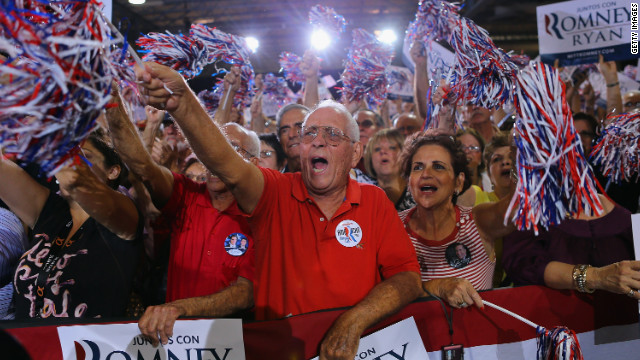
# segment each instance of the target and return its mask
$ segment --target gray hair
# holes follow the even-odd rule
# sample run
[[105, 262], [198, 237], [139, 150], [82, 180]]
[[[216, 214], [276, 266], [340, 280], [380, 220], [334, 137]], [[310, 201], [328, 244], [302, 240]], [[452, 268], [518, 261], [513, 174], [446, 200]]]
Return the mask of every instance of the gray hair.
[[357, 123], [351, 114], [346, 107], [342, 104], [333, 100], [324, 100], [317, 105], [311, 112], [306, 115], [304, 120], [303, 127], [307, 120], [310, 115], [317, 110], [324, 108], [331, 108], [337, 111], [342, 114], [346, 121], [346, 126], [345, 130], [347, 136], [354, 142], [358, 142], [360, 137], [359, 127]]
[[223, 129], [227, 127], [234, 126], [249, 137], [247, 143], [243, 143], [243, 148], [253, 156], [258, 157], [260, 156], [260, 140], [256, 132], [247, 129], [240, 125], [236, 123], [227, 123], [222, 126]]
[[300, 110], [304, 112], [302, 113], [306, 116], [311, 110], [307, 107], [303, 105], [295, 103], [292, 103], [285, 106], [280, 109], [279, 110], [276, 115], [276, 133], [278, 133], [280, 128], [282, 118], [285, 114], [291, 110], [299, 109]]

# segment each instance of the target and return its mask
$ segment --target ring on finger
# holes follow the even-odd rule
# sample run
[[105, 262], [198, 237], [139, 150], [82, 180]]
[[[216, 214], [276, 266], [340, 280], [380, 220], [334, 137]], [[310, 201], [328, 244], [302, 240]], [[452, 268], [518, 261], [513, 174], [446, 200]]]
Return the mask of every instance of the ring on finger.
[[460, 308], [464, 308], [468, 306], [468, 305], [465, 301], [461, 301], [458, 305]]
[[631, 290], [627, 293], [627, 297], [628, 296], [633, 298], [635, 295], [636, 290], [632, 289], [629, 289]]

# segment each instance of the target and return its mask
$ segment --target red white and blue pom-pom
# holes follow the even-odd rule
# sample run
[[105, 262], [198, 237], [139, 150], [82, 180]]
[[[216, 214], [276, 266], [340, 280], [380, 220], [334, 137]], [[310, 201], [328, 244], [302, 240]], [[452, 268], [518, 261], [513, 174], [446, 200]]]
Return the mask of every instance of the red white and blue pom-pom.
[[302, 83], [306, 81], [306, 79], [300, 68], [300, 65], [302, 61], [302, 57], [290, 52], [284, 52], [280, 53], [279, 63], [281, 68], [280, 71], [284, 73], [285, 78], [290, 81], [296, 83]]
[[575, 332], [565, 327], [556, 327], [551, 330], [539, 326], [536, 331], [537, 335], [537, 354], [536, 359], [541, 360], [583, 360], [583, 357], [578, 339]]
[[510, 53], [508, 54], [512, 62], [517, 65], [521, 69], [525, 67], [531, 62], [531, 57], [526, 54], [523, 53], [519, 54], [514, 54]]
[[451, 35], [452, 30], [455, 26], [459, 17], [460, 6], [458, 4], [440, 0], [426, 0], [420, 2], [418, 10], [414, 21], [412, 21], [406, 31], [406, 38], [407, 36], [412, 44], [415, 41], [419, 41], [425, 44], [431, 41], [437, 41], [441, 40], [448, 41]]
[[482, 300], [483, 304], [500, 311], [515, 318], [536, 329], [537, 351], [537, 360], [583, 360], [583, 357], [578, 339], [575, 332], [565, 327], [560, 326], [553, 329], [549, 330], [509, 310], [486, 300]]
[[341, 79], [343, 85], [342, 90], [342, 94], [348, 102], [358, 102], [364, 99], [371, 105], [378, 104], [385, 100], [387, 84], [386, 69], [393, 59], [393, 48], [378, 41], [374, 35], [363, 29], [355, 29], [353, 32], [353, 43], [348, 53]]
[[336, 12], [333, 8], [325, 6], [319, 4], [314, 6], [310, 9], [309, 16], [309, 23], [316, 27], [321, 28], [332, 33], [337, 36], [345, 30], [346, 25], [346, 21], [344, 17], [336, 13]]
[[538, 62], [533, 62], [519, 74], [515, 105], [519, 116], [514, 127], [516, 133], [515, 142], [518, 149], [517, 160], [518, 181], [516, 191], [505, 217], [505, 221], [513, 212], [513, 221], [519, 230], [533, 229], [537, 234], [539, 226], [547, 228], [563, 221], [567, 215], [576, 217], [583, 212], [590, 214], [602, 214], [603, 208], [597, 193], [598, 184], [584, 155], [580, 139], [573, 125], [572, 114], [565, 100], [564, 85], [560, 79], [556, 70]]
[[263, 92], [264, 96], [270, 99], [280, 107], [290, 103], [294, 102], [294, 98], [292, 97], [292, 93], [288, 86], [286, 82], [282, 77], [278, 77], [271, 73], [269, 73], [264, 76], [263, 83]]
[[190, 31], [190, 36], [203, 42], [207, 48], [209, 63], [213, 63], [220, 60], [228, 64], [237, 65], [242, 65], [250, 63], [249, 58], [251, 51], [245, 39], [239, 36], [223, 32], [215, 28], [211, 28], [201, 24], [192, 24]]
[[626, 113], [613, 116], [608, 119], [609, 124], [605, 127], [592, 149], [591, 157], [594, 165], [600, 169], [604, 176], [608, 178], [610, 182], [618, 184], [624, 181], [626, 182], [637, 181], [640, 170], [640, 113]]
[[249, 60], [250, 50], [244, 38], [221, 31], [215, 28], [210, 28], [201, 24], [192, 24], [188, 37], [184, 35], [162, 34], [152, 33], [137, 40], [137, 44], [145, 49], [148, 53], [143, 59], [149, 61], [154, 61], [173, 68], [180, 72], [188, 79], [198, 75], [206, 65], [222, 61], [228, 64], [242, 66], [242, 83], [240, 89], [234, 96], [234, 103], [249, 105], [253, 92], [254, 72]]
[[115, 39], [108, 23], [99, 9], [100, 3], [94, 0], [76, 1], [48, 1], [45, 13], [41, 4], [34, 2], [0, 2], [0, 27], [2, 31], [0, 49], [10, 55], [9, 59], [0, 65], [0, 75], [5, 81], [0, 87], [0, 144], [6, 154], [15, 154], [21, 161], [38, 163], [45, 174], [52, 175], [69, 161], [78, 151], [78, 146], [96, 127], [96, 119], [109, 100], [112, 80], [120, 75], [113, 63], [112, 46], [122, 46], [121, 40]]
[[167, 66], [181, 73], [185, 78], [190, 79], [200, 74], [204, 67], [210, 63], [207, 48], [203, 42], [196, 38], [181, 34], [176, 35], [169, 32], [165, 33], [150, 33], [139, 38], [135, 43], [142, 48], [141, 52], [146, 53], [141, 60], [156, 62]]
[[224, 93], [224, 80], [219, 80], [214, 87], [210, 90], [203, 90], [197, 94], [197, 95], [203, 106], [211, 118], [214, 118], [216, 112], [220, 104], [222, 97]]
[[478, 26], [471, 20], [461, 17], [453, 30], [450, 40], [450, 44], [455, 51], [454, 70], [453, 78], [449, 81], [453, 84], [452, 91], [456, 93], [456, 99], [464, 101], [468, 101], [475, 105], [491, 109], [513, 101], [513, 93], [516, 83], [516, 75], [519, 68], [505, 52], [495, 46], [486, 30]]

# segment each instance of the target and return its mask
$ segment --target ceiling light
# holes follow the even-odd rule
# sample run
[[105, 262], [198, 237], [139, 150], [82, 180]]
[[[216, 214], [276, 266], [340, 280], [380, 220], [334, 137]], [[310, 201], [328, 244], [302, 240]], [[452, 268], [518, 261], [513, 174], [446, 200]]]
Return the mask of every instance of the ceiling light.
[[246, 37], [245, 40], [247, 44], [247, 45], [254, 54], [259, 46], [259, 40], [254, 37]]
[[331, 38], [324, 30], [318, 29], [313, 32], [311, 36], [311, 46], [318, 50], [322, 50], [328, 47], [331, 43]]
[[381, 31], [378, 36], [378, 40], [382, 42], [387, 44], [391, 44], [395, 42], [397, 40], [397, 36], [395, 32], [394, 31], [390, 29], [386, 29], [386, 30]]
[[139, 5], [144, 4], [146, 0], [128, 0], [130, 4]]

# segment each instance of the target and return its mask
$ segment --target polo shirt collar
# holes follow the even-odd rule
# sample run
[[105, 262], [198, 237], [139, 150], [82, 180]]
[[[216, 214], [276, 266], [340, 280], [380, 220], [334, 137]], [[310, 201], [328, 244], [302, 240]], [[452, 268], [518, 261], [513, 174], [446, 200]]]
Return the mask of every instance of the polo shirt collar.
[[[300, 173], [295, 173], [293, 178], [292, 195], [294, 198], [301, 202], [304, 202], [309, 200], [313, 200], [309, 194], [307, 189], [303, 181]], [[349, 183], [348, 181], [345, 202], [354, 205], [359, 204], [361, 200], [361, 190], [359, 184], [353, 179], [349, 178]]]
[[[204, 196], [198, 196], [195, 201], [197, 206], [204, 208], [209, 208], [217, 211], [213, 206], [209, 192], [205, 189]], [[228, 215], [243, 215], [238, 207], [235, 198], [230, 205], [225, 209], [218, 212]]]

